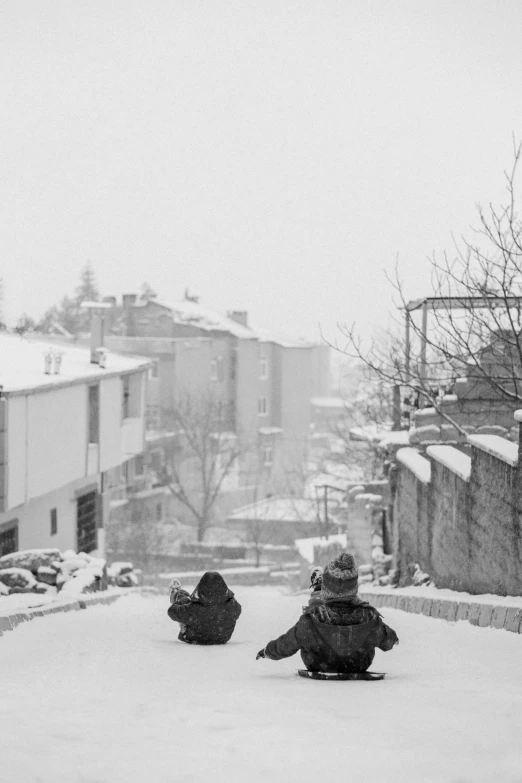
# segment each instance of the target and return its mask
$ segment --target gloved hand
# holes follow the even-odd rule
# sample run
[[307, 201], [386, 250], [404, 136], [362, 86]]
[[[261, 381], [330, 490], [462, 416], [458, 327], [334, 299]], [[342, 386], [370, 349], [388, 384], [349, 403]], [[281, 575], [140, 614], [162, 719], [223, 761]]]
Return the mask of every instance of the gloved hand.
[[266, 658], [265, 649], [260, 650], [256, 656], [256, 660], [260, 659], [261, 658]]
[[323, 568], [321, 566], [317, 566], [312, 568], [310, 574], [310, 587], [319, 587], [322, 583]]

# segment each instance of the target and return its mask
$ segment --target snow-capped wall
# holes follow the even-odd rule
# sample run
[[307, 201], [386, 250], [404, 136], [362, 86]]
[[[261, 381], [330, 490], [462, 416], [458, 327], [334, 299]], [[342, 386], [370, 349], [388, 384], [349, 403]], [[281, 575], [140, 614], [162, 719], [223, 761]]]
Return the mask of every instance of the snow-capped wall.
[[431, 467], [430, 462], [415, 449], [410, 447], [406, 447], [398, 450], [396, 456], [397, 460], [410, 470], [419, 480], [426, 484], [430, 482], [431, 478]]
[[[492, 593], [502, 595], [522, 595], [522, 576], [519, 553], [522, 549], [522, 532], [518, 521], [522, 515], [522, 502], [519, 491], [518, 445], [494, 434], [481, 434], [469, 436], [470, 455], [448, 445], [430, 445], [427, 449], [428, 460], [411, 448], [400, 449], [397, 454], [397, 468], [394, 512], [398, 531], [396, 542], [396, 561], [402, 584], [408, 584], [411, 563], [418, 563], [423, 571], [429, 574], [437, 586], [476, 593]], [[429, 473], [426, 462], [431, 463]]]
[[429, 446], [427, 449], [427, 455], [440, 463], [456, 474], [465, 481], [469, 481], [471, 469], [471, 458], [467, 455], [452, 446], [442, 445], [438, 446]]

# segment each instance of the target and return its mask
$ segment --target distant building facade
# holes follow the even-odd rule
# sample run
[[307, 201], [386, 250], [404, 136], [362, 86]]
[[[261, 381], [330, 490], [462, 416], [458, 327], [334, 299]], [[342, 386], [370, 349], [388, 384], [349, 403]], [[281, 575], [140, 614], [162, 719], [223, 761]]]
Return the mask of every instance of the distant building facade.
[[[300, 467], [306, 461], [312, 416], [311, 398], [328, 394], [329, 386], [329, 347], [300, 340], [285, 340], [250, 328], [246, 311], [236, 311], [223, 315], [213, 312], [190, 300], [169, 304], [155, 299], [141, 300], [135, 295], [124, 295], [118, 322], [120, 334], [108, 336], [106, 343], [115, 351], [148, 357], [154, 362], [149, 374], [148, 430], [160, 432], [165, 429], [169, 410], [174, 404], [177, 395], [184, 393], [210, 392], [222, 402], [228, 430], [250, 445], [248, 453], [242, 460], [238, 489], [254, 485], [259, 497], [270, 489], [277, 491], [298, 477]], [[239, 503], [249, 500], [242, 492]]]
[[6, 334], [0, 334], [0, 554], [27, 548], [52, 547], [82, 551], [103, 551], [103, 525], [107, 515], [104, 477], [144, 452], [147, 374], [151, 364], [145, 359], [103, 352], [102, 360], [92, 361], [92, 350], [66, 345], [55, 346]]

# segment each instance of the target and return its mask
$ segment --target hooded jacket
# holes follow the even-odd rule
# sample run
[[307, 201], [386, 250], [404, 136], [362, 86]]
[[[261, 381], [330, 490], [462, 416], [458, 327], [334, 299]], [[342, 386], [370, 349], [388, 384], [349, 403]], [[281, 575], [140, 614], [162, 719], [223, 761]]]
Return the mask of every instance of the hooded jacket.
[[215, 572], [206, 572], [189, 598], [172, 604], [168, 610], [169, 617], [183, 626], [178, 637], [181, 641], [196, 644], [223, 644], [229, 641], [235, 628], [235, 624], [241, 613], [241, 607], [219, 573]]
[[309, 671], [330, 672], [355, 672], [366, 671], [374, 660], [376, 646], [384, 651], [390, 650], [398, 640], [396, 633], [384, 623], [379, 612], [367, 603], [356, 597], [348, 599], [333, 599], [321, 604], [306, 607], [297, 623], [287, 632], [269, 643], [265, 649], [265, 657], [277, 660], [288, 657], [300, 651], [303, 662]]

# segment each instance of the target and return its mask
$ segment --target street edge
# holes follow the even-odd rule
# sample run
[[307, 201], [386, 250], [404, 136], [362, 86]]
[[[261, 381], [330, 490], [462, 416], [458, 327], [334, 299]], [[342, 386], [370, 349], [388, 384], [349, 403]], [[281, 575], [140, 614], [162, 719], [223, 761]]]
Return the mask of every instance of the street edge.
[[431, 598], [422, 596], [399, 594], [390, 591], [382, 592], [370, 592], [360, 591], [359, 596], [376, 608], [392, 608], [450, 622], [466, 621], [473, 625], [480, 627], [488, 627], [516, 633], [522, 633], [522, 606], [496, 605], [477, 602]]
[[83, 594], [77, 598], [59, 600], [42, 606], [22, 610], [6, 615], [0, 615], [0, 638], [5, 632], [13, 630], [22, 623], [41, 617], [62, 612], [77, 611], [97, 605], [110, 605], [121, 598], [132, 594], [151, 595], [160, 594], [159, 590], [153, 587], [143, 586], [144, 587], [121, 588], [121, 592], [105, 594]]

